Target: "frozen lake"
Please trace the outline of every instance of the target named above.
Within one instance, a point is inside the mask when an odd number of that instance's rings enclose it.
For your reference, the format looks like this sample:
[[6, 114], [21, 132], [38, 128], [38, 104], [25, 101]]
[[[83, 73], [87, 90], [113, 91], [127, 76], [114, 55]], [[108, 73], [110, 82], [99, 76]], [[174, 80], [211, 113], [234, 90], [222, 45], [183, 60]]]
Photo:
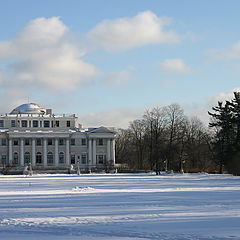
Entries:
[[189, 174], [177, 175], [128, 174], [93, 174], [89, 175], [49, 175], [19, 176], [0, 176], [0, 239], [6, 240], [13, 239], [26, 239], [42, 240], [55, 239], [64, 240], [77, 239], [147, 239], [178, 240], [235, 240], [240, 239], [240, 177], [234, 177], [230, 175]]

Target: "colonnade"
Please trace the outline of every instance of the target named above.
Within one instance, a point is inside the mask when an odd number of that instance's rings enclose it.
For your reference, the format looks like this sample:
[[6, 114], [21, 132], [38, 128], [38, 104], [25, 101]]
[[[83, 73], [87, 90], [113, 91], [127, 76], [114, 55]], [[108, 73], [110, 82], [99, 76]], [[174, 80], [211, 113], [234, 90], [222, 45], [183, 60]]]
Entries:
[[[41, 165], [45, 167], [47, 167], [48, 166], [47, 157], [49, 151], [47, 145], [47, 138], [43, 138], [43, 144], [40, 146], [43, 146], [42, 151], [43, 160]], [[54, 138], [54, 166], [57, 167], [59, 166], [59, 142], [58, 138]], [[36, 138], [32, 138], [31, 141], [31, 163], [33, 167], [37, 165], [36, 162]], [[20, 140], [20, 149], [19, 160], [20, 166], [24, 166], [24, 155], [25, 151], [24, 146], [24, 140], [27, 138], [21, 138], [16, 140]], [[66, 141], [64, 154], [65, 158], [65, 162], [64, 165], [70, 165], [70, 154], [69, 150], [70, 150], [69, 144], [69, 140], [67, 137], [65, 140], [65, 143]], [[9, 164], [12, 165], [13, 161], [13, 141], [10, 137], [8, 147], [9, 160]]]
[[[91, 137], [88, 141], [88, 156], [90, 164], [90, 165], [95, 166], [98, 164], [97, 161], [96, 157], [97, 155], [97, 139], [93, 138], [91, 140]], [[108, 138], [110, 139], [106, 139], [107, 143], [107, 151], [103, 153], [107, 154], [106, 155], [106, 160], [109, 161], [113, 161], [114, 164], [115, 162], [115, 139], [112, 139]]]
[[[37, 165], [36, 160], [37, 151], [36, 150], [36, 142], [37, 138], [16, 138], [16, 140], [20, 140], [20, 150], [18, 159], [20, 167], [25, 165], [24, 160], [25, 149], [24, 146], [24, 140], [29, 139], [30, 143], [28, 149], [29, 151], [31, 148], [31, 163], [34, 168]], [[54, 163], [53, 167], [59, 167], [59, 165], [63, 165], [68, 166], [70, 165], [70, 147], [69, 138], [65, 138], [65, 147], [64, 152], [65, 160], [64, 164], [59, 162], [59, 138], [52, 138], [54, 143], [54, 148], [52, 148]], [[87, 150], [88, 154], [88, 164], [94, 167], [94, 166], [98, 165], [97, 160], [97, 154], [102, 154], [97, 151], [97, 138], [88, 138], [88, 146]], [[110, 139], [106, 139], [106, 151], [103, 152], [104, 155], [106, 155], [106, 160], [115, 162], [115, 139]], [[49, 151], [47, 142], [49, 138], [41, 138], [42, 142], [41, 146], [42, 162], [41, 166], [48, 167], [48, 153]], [[8, 150], [9, 158], [9, 164], [12, 165], [13, 161], [13, 139], [9, 138]], [[79, 151], [78, 154], [82, 154]]]

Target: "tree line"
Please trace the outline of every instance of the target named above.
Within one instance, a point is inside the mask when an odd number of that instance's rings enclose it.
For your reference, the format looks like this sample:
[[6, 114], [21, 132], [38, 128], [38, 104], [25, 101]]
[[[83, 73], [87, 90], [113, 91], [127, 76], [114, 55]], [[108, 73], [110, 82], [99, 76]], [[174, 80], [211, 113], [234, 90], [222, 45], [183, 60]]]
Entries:
[[236, 174], [240, 174], [240, 93], [234, 93], [234, 99], [230, 101], [218, 102], [217, 106], [212, 108], [213, 112], [208, 112], [211, 118], [209, 126], [205, 126], [199, 118], [195, 117], [187, 117], [179, 104], [173, 104], [162, 107], [157, 107], [146, 111], [141, 118], [132, 121], [127, 129], [118, 129], [116, 143], [116, 163], [127, 164], [130, 169], [153, 170], [160, 175], [160, 171], [189, 172], [198, 172], [202, 171], [209, 172], [227, 172]]

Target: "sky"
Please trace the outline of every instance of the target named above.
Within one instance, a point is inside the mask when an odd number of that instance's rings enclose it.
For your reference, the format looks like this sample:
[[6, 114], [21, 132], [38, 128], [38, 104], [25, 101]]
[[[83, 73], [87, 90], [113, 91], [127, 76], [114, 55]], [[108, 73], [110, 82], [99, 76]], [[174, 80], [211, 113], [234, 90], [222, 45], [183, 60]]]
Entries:
[[233, 91], [240, 90], [239, 82], [240, 72], [240, 34], [239, 27], [240, 17], [239, 13], [240, 5], [239, 0], [213, 0], [209, 1], [173, 0], [123, 0], [119, 1], [105, 0], [50, 0], [33, 1], [29, 0], [0, 0], [0, 92], [1, 96], [0, 109], [1, 113], [9, 112], [18, 105], [29, 102], [37, 103], [47, 108], [52, 108], [54, 113], [75, 113], [79, 117], [78, 122], [89, 127], [106, 126], [126, 128], [131, 120], [142, 117], [145, 110], [175, 103], [180, 104], [188, 116], [196, 116], [208, 123], [207, 111], [217, 104], [218, 100], [232, 99]]

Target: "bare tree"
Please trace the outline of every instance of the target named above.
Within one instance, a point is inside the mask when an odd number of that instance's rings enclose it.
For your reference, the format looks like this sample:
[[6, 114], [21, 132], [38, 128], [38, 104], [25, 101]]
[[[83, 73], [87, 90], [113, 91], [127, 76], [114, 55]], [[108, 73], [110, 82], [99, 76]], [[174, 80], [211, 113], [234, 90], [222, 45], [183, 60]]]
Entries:
[[119, 129], [117, 130], [116, 145], [116, 163], [121, 163], [121, 164], [125, 163], [129, 165], [129, 166], [133, 166], [134, 164], [134, 158], [132, 150], [132, 143], [131, 134], [129, 129]]
[[164, 132], [166, 128], [166, 116], [165, 111], [161, 108], [154, 108], [151, 110], [146, 111], [143, 117], [145, 125], [146, 125], [146, 137], [145, 137], [148, 150], [148, 157], [151, 168], [151, 169], [155, 168], [157, 174], [161, 173], [160, 172], [161, 166], [164, 160], [163, 153], [164, 146], [163, 142], [164, 138]]
[[131, 122], [128, 129], [119, 129], [116, 141], [116, 161], [119, 163], [127, 163], [131, 168], [156, 170], [156, 174], [160, 174], [160, 170], [167, 170], [171, 169], [175, 171], [183, 172], [183, 168], [188, 171], [200, 170], [204, 170], [214, 166], [213, 160], [214, 158], [214, 149], [212, 149], [211, 137], [209, 131], [204, 126], [202, 122], [196, 117], [189, 119], [185, 116], [182, 108], [177, 104], [172, 104], [172, 105], [150, 109], [145, 112], [142, 119], [138, 119]]
[[166, 107], [165, 106], [166, 116], [167, 114], [168, 129], [167, 158], [167, 165], [168, 169], [174, 169], [178, 168], [178, 161], [177, 163], [175, 157], [176, 149], [177, 145], [175, 144], [176, 142], [179, 129], [180, 129], [186, 120], [183, 110], [178, 104], [172, 104]]
[[134, 144], [137, 155], [137, 167], [140, 169], [144, 168], [143, 167], [144, 148], [144, 142], [145, 128], [144, 121], [142, 120], [134, 120], [134, 121], [130, 123], [130, 125], [129, 129], [132, 137], [133, 143]]

